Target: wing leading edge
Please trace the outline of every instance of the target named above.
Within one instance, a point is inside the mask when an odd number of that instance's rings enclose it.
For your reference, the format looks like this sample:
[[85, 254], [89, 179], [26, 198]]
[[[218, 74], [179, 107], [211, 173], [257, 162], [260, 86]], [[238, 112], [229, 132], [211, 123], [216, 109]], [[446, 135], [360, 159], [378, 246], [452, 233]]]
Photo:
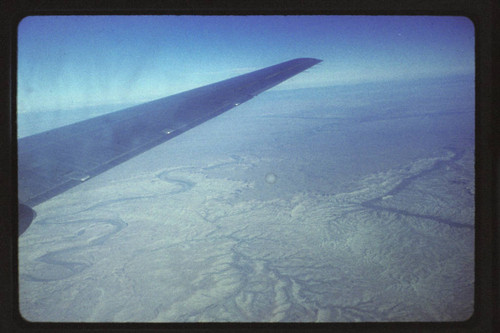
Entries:
[[208, 120], [221, 114], [322, 61], [314, 58], [298, 58], [246, 74], [174, 95], [76, 123], [23, 138], [18, 140], [18, 181], [19, 213], [19, 236], [26, 230], [36, 214], [30, 207], [37, 205], [109, 169]]

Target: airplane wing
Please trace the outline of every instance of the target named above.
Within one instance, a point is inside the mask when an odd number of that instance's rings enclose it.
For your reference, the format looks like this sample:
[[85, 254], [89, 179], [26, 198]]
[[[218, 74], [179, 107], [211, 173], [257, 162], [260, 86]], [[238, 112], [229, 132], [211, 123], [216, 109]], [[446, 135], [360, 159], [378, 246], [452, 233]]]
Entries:
[[117, 165], [202, 123], [248, 100], [316, 64], [322, 61], [314, 58], [298, 58], [246, 74], [174, 95], [76, 123], [23, 138], [18, 140], [18, 168], [19, 236], [27, 229], [36, 215], [31, 208]]

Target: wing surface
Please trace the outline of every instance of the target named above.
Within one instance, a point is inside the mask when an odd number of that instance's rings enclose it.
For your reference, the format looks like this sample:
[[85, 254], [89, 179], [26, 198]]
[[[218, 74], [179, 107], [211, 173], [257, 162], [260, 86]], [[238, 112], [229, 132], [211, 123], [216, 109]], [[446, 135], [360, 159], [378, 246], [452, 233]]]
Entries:
[[219, 82], [129, 108], [23, 138], [18, 140], [18, 190], [19, 202], [27, 209], [43, 202], [143, 152], [174, 137], [179, 134], [204, 122], [244, 102], [316, 64], [322, 60], [310, 58], [299, 58]]

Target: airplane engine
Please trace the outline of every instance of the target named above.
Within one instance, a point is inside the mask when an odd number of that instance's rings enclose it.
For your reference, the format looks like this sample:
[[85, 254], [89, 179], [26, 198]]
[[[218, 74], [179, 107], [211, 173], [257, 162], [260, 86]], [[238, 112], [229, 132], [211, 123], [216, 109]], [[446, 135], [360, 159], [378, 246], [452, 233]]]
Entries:
[[18, 211], [19, 215], [18, 228], [18, 234], [19, 236], [23, 234], [25, 230], [29, 227], [36, 216], [36, 212], [30, 207], [26, 205], [19, 203], [19, 207]]

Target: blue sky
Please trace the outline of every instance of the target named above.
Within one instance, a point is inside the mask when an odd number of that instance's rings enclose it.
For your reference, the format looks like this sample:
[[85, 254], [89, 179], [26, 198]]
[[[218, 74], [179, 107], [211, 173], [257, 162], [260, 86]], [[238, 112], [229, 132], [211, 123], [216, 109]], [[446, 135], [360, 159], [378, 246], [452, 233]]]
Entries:
[[282, 84], [275, 89], [287, 89], [440, 76], [474, 73], [474, 28], [471, 21], [463, 17], [414, 16], [145, 16], [31, 16], [22, 20], [18, 27], [18, 112], [26, 112], [72, 108], [103, 104], [144, 102], [221, 80], [298, 57], [312, 57], [322, 59], [322, 63]]

